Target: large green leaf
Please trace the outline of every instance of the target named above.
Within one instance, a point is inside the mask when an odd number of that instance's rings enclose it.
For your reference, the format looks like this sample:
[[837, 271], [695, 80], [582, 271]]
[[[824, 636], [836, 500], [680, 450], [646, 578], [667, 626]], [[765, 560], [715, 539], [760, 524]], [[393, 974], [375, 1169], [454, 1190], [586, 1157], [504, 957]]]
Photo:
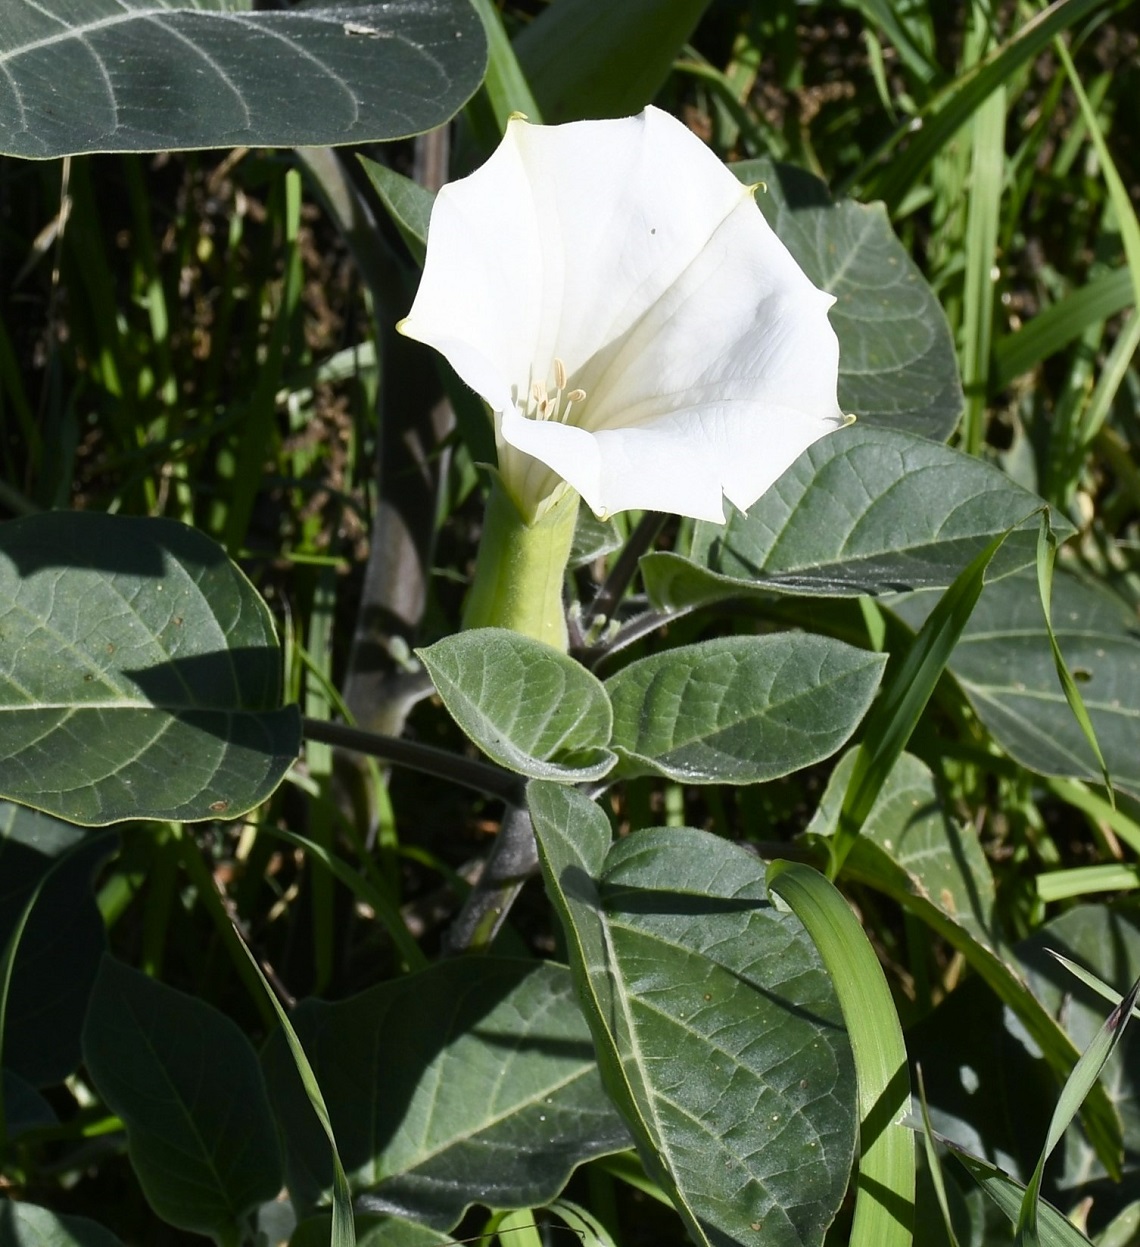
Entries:
[[846, 741], [868, 709], [887, 658], [819, 635], [786, 633], [766, 636], [721, 638], [669, 650], [631, 664], [605, 682], [614, 712], [613, 747], [620, 757], [622, 775], [661, 774], [685, 782], [756, 783], [785, 775], [828, 757]]
[[764, 184], [755, 197], [763, 213], [808, 276], [838, 300], [829, 315], [840, 342], [839, 399], [842, 408], [869, 423], [906, 430], [942, 441], [951, 434], [965, 405], [952, 337], [937, 297], [894, 233], [882, 203], [831, 202], [823, 183], [799, 169], [759, 159], [730, 166], [743, 182]]
[[[904, 432], [857, 426], [816, 442], [746, 513], [734, 512], [725, 525], [697, 524], [690, 561], [671, 554], [652, 554], [641, 560], [651, 597], [660, 605], [677, 607], [756, 593], [782, 592], [844, 596], [946, 586], [996, 536], [1021, 523], [996, 554], [986, 574], [992, 579], [1031, 563], [1035, 558], [1038, 524], [1030, 519], [1044, 504], [996, 468], [981, 460]], [[1057, 522], [1063, 534], [1070, 528], [1063, 520]]]
[[6, 0], [0, 32], [0, 152], [39, 159], [83, 152], [138, 151], [237, 146], [306, 146], [386, 140], [418, 133], [445, 122], [478, 87], [487, 59], [482, 27], [465, 0], [346, 0], [282, 11], [252, 12], [249, 0], [55, 0], [48, 6], [33, 0]]
[[[361, 1208], [403, 1216], [443, 1230], [456, 1223], [472, 1202], [500, 1208], [527, 1206], [554, 1198], [576, 1165], [593, 1156], [627, 1148], [629, 1136], [600, 1086], [586, 1025], [576, 1004], [568, 971], [559, 965], [489, 957], [444, 962], [335, 1004], [306, 1000], [292, 1018], [324, 1094], [342, 1159]], [[291, 1190], [307, 1203], [316, 1200], [332, 1184], [328, 1145], [316, 1125], [279, 1034], [266, 1045], [263, 1062], [287, 1145]]]
[[26, 1203], [4, 1200], [0, 1202], [0, 1242], [6, 1247], [122, 1247], [119, 1239], [99, 1224], [84, 1217], [58, 1215], [45, 1208]]
[[613, 715], [605, 691], [597, 678], [565, 654], [541, 642], [504, 629], [486, 628], [464, 631], [417, 651], [446, 707], [463, 730], [493, 761], [529, 777], [581, 781], [599, 778], [613, 767], [616, 758], [608, 748]]
[[[1015, 759], [1036, 772], [1100, 781], [1102, 773], [1079, 725], [1069, 709], [1055, 669], [1034, 577], [1026, 572], [986, 587], [949, 662], [950, 669], [995, 740]], [[1061, 651], [1078, 684], [1114, 784], [1140, 795], [1140, 649], [1134, 613], [1107, 590], [1058, 571], [1053, 584], [1053, 622]], [[891, 610], [917, 628], [933, 604], [932, 595], [920, 594], [891, 604]]]
[[210, 539], [174, 521], [60, 512], [24, 518], [0, 526], [0, 795], [82, 824], [104, 824], [135, 817], [187, 820], [240, 816], [275, 789], [300, 748], [300, 718], [296, 707], [281, 707], [281, 657], [269, 609], [239, 570]]
[[235, 1023], [210, 1005], [158, 983], [108, 956], [104, 958], [93, 992], [82, 1042], [88, 1072], [105, 1102], [125, 1123], [133, 1168], [154, 1211], [172, 1226], [233, 1240], [252, 1209], [276, 1196], [282, 1184], [281, 1159], [275, 1126], [255, 1052]]
[[762, 1241], [768, 1247], [819, 1244], [845, 1192], [852, 1163], [857, 1120], [852, 1058], [834, 990], [812, 942], [797, 919], [768, 904], [762, 864], [743, 850], [704, 832], [688, 829], [644, 830], [614, 844], [604, 812], [575, 789], [532, 782], [529, 797], [547, 887], [565, 929], [572, 964], [607, 1088], [630, 1125], [648, 1173], [670, 1194], [697, 1244], [719, 1247]]
[[616, 5], [610, 0], [554, 0], [514, 40], [515, 51], [546, 123], [630, 115], [651, 102], [664, 82], [678, 53], [689, 37], [710, 0], [624, 0]]
[[0, 1061], [37, 1087], [57, 1084], [74, 1071], [80, 1060], [80, 1036], [88, 1000], [106, 941], [105, 927], [92, 892], [92, 879], [98, 866], [114, 850], [116, 837], [110, 833], [94, 836], [72, 825], [7, 802], [0, 802], [0, 953], [10, 941], [38, 887], [33, 906], [19, 934], [6, 1008]]

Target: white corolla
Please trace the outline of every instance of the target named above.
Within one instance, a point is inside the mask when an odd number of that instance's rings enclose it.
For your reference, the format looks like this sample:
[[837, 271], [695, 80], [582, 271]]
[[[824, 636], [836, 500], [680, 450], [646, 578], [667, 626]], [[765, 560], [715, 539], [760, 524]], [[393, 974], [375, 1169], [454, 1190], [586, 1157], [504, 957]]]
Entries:
[[501, 145], [477, 172], [440, 190], [431, 216], [426, 263], [418, 294], [400, 331], [439, 350], [493, 411], [501, 481], [527, 523], [535, 521], [571, 487], [602, 517], [627, 509], [649, 509], [722, 522], [725, 499], [746, 510], [812, 442], [847, 422], [837, 403], [838, 343], [827, 314], [834, 299], [811, 282], [767, 223], [747, 188], [685, 125], [650, 107], [634, 118], [539, 126], [512, 118]]

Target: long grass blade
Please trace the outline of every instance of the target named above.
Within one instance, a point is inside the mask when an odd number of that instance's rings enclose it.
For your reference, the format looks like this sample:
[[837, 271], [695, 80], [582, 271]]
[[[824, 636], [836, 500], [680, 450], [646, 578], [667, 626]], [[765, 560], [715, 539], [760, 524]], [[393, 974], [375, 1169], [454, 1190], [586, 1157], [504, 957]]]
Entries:
[[767, 886], [787, 903], [806, 928], [819, 951], [835, 987], [852, 1045], [857, 1080], [860, 1123], [860, 1156], [855, 1185], [855, 1207], [848, 1247], [911, 1247], [915, 1183], [915, 1149], [913, 1132], [901, 1123], [910, 1109], [910, 1087], [906, 1051], [899, 1020], [879, 961], [844, 897], [822, 874], [802, 864], [780, 860], [768, 865]]

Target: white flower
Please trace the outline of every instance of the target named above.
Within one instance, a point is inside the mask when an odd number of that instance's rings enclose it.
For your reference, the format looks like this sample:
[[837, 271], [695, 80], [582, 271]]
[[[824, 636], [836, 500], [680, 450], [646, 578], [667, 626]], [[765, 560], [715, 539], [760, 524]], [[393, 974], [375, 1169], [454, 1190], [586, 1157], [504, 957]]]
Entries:
[[500, 475], [525, 516], [536, 517], [558, 496], [564, 479], [600, 517], [637, 507], [723, 522], [723, 496], [745, 511], [813, 441], [847, 422], [836, 402], [838, 344], [826, 312], [835, 300], [812, 284], [771, 229], [746, 188], [691, 131], [665, 112], [650, 107], [637, 117], [543, 127], [512, 118], [500, 147], [475, 174], [442, 188], [433, 207], [424, 275], [402, 333], [436, 348], [494, 411]]

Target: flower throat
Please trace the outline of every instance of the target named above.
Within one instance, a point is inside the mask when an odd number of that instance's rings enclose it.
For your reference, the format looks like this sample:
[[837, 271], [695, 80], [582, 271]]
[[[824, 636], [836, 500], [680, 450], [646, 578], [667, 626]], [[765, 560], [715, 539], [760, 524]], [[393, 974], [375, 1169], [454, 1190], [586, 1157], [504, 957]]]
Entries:
[[553, 394], [549, 391], [545, 380], [534, 380], [529, 385], [526, 404], [521, 413], [528, 418], [539, 421], [553, 420], [566, 423], [573, 405], [585, 400], [586, 392], [578, 387], [566, 392], [567, 373], [564, 362], [556, 356], [553, 361], [554, 383]]

